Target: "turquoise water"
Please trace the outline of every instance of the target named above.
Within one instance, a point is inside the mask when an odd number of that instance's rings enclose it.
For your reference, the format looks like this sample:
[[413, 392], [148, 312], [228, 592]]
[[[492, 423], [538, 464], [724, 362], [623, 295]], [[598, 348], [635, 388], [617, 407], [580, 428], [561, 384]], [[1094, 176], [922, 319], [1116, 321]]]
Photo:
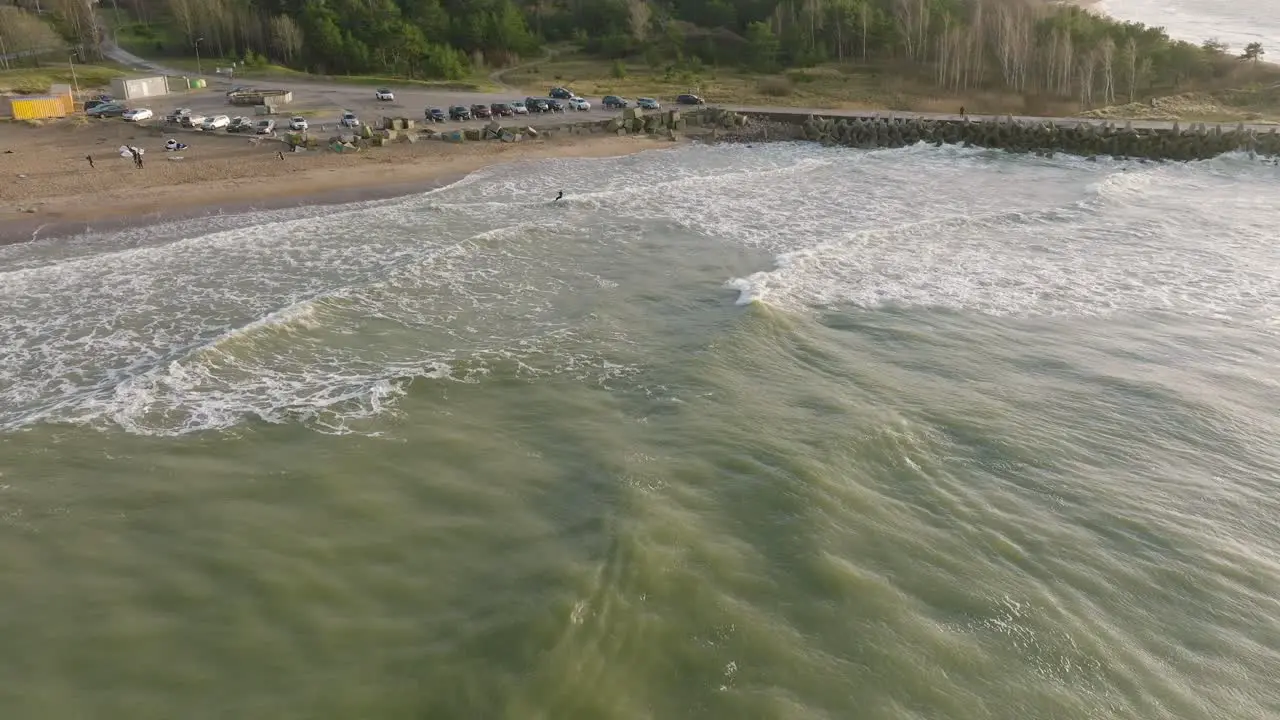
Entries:
[[765, 147], [690, 147], [608, 160], [566, 160], [494, 168], [427, 195], [339, 208], [295, 210], [0, 248], [0, 677], [2, 718], [1272, 718], [1280, 714], [1280, 478], [1276, 210], [1277, 168], [1234, 156], [1185, 166], [1052, 160], [942, 147], [870, 152], [781, 145]]

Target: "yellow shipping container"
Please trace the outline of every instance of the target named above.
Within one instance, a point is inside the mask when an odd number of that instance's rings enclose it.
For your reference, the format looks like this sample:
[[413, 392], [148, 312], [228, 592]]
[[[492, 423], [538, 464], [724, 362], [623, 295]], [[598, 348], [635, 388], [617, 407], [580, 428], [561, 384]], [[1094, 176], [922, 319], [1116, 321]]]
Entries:
[[60, 118], [68, 115], [64, 98], [60, 97], [46, 96], [42, 97], [13, 98], [10, 103], [14, 120], [23, 120], [53, 118]]
[[49, 96], [56, 97], [62, 101], [67, 114], [74, 114], [76, 110], [76, 105], [71, 86], [63, 84], [59, 85], [56, 84], [51, 86]]

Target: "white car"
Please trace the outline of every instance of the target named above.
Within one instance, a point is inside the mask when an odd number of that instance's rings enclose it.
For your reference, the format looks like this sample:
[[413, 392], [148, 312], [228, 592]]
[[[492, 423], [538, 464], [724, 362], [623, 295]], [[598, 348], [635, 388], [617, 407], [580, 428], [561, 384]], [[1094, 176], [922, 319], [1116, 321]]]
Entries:
[[196, 128], [200, 127], [205, 121], [206, 118], [202, 114], [191, 112], [186, 115], [182, 116], [179, 122], [183, 127]]
[[510, 104], [515, 115], [526, 115], [530, 113], [524, 101], [515, 101]]
[[394, 93], [389, 89], [382, 88], [375, 91], [375, 99], [379, 101], [394, 101]]
[[570, 109], [577, 111], [591, 111], [591, 103], [583, 98], [575, 96], [567, 101]]
[[339, 122], [340, 126], [352, 128], [359, 127], [361, 124], [359, 118], [352, 112], [348, 111], [343, 113]]
[[307, 121], [304, 117], [296, 116], [291, 118], [289, 126], [291, 130], [298, 131], [307, 131], [309, 126]]
[[121, 117], [126, 121], [131, 121], [135, 122], [152, 119], [155, 115], [150, 109], [144, 108], [136, 108], [125, 111]]
[[226, 128], [230, 123], [230, 116], [222, 115], [216, 115], [205, 120], [201, 125], [201, 129], [205, 131], [210, 131], [222, 128]]

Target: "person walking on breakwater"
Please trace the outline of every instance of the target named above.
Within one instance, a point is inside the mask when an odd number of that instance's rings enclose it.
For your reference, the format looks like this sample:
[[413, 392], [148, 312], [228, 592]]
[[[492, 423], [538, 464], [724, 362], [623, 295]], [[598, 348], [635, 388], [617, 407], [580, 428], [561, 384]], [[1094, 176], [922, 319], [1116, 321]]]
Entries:
[[564, 195], [563, 190], [559, 191], [556, 197], [553, 201], [554, 202], [558, 201], [562, 199]]

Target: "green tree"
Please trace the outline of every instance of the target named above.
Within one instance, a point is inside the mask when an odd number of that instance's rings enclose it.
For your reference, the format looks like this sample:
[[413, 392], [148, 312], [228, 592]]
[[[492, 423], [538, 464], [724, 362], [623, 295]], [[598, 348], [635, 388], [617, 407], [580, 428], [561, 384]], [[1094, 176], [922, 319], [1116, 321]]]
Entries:
[[767, 22], [757, 21], [752, 23], [747, 27], [746, 36], [751, 59], [750, 63], [753, 69], [765, 72], [774, 71], [777, 67], [777, 62], [780, 46], [779, 40]]
[[1241, 59], [1250, 61], [1256, 64], [1265, 54], [1265, 50], [1260, 42], [1255, 41], [1246, 45], [1244, 51], [1241, 56]]

